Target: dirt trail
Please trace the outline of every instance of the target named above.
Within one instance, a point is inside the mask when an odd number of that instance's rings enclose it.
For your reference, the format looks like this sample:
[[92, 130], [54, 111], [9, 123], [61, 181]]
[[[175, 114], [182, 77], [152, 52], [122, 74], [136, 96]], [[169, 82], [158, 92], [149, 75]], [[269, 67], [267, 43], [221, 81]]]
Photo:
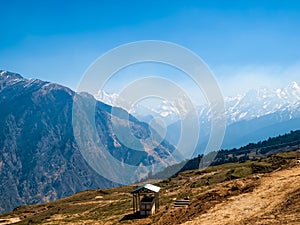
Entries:
[[15, 223], [21, 221], [19, 217], [16, 217], [14, 218], [0, 219], [0, 223], [1, 225], [5, 225]]
[[[274, 172], [264, 176], [261, 179], [260, 185], [255, 188], [253, 192], [243, 194], [229, 198], [226, 202], [217, 205], [192, 221], [184, 223], [186, 225], [205, 225], [218, 224], [222, 225], [229, 224], [283, 224], [281, 223], [290, 224], [300, 224], [300, 215], [297, 211], [288, 217], [289, 212], [285, 212], [285, 215], [279, 215], [283, 213], [279, 210], [278, 214], [276, 214], [276, 208], [283, 204], [291, 193], [300, 190], [300, 167], [299, 165], [292, 168]], [[287, 218], [291, 222], [286, 223]], [[300, 207], [300, 205], [296, 205], [294, 207]], [[298, 204], [300, 203], [298, 198]]]

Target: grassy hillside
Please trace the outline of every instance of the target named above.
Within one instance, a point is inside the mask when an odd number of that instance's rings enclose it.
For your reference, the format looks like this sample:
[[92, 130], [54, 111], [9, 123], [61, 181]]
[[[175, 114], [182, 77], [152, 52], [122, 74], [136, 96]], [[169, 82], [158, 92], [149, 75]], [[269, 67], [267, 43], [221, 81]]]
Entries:
[[[227, 209], [235, 198], [249, 195], [253, 198], [258, 196], [271, 188], [284, 182], [290, 184], [282, 190], [280, 189], [273, 190], [273, 199], [269, 197], [268, 201], [272, 202], [277, 199], [276, 195], [286, 193], [278, 203], [270, 210], [277, 215], [295, 215], [287, 221], [300, 221], [297, 217], [300, 213], [296, 209], [300, 209], [300, 167], [298, 161], [300, 157], [299, 151], [292, 152], [280, 153], [263, 159], [218, 165], [209, 167], [202, 171], [196, 170], [192, 170], [181, 172], [175, 177], [156, 182], [155, 184], [161, 187], [160, 209], [158, 213], [148, 218], [139, 218], [132, 214], [132, 197], [130, 193], [138, 185], [127, 186], [110, 189], [93, 190], [81, 192], [67, 198], [45, 204], [24, 206], [18, 207], [12, 212], [0, 216], [0, 224], [8, 224], [11, 222], [17, 222], [14, 224], [171, 224], [182, 224], [180, 223], [201, 224], [201, 216], [209, 215], [213, 209], [217, 211], [218, 207], [224, 207]], [[184, 197], [190, 197], [190, 206], [183, 208], [174, 208], [174, 199]], [[269, 188], [264, 188], [263, 184], [274, 175], [274, 182], [268, 182]], [[228, 218], [224, 218], [221, 220], [228, 220], [232, 217], [228, 214]], [[259, 218], [251, 217], [255, 221], [260, 221]], [[287, 174], [278, 177], [277, 173]], [[218, 221], [212, 221], [211, 224], [218, 224]], [[227, 224], [233, 224], [232, 221], [230, 220]], [[229, 204], [226, 208], [223, 204]], [[261, 215], [264, 216], [262, 208]], [[274, 224], [273, 222], [265, 224]], [[289, 206], [293, 203], [293, 207]]]

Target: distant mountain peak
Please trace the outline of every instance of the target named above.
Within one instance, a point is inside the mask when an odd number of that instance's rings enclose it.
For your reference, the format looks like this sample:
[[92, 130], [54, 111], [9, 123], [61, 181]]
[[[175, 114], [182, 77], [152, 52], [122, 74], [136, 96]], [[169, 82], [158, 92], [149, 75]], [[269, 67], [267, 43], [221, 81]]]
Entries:
[[295, 81], [294, 81], [290, 83], [287, 88], [293, 89], [300, 90], [300, 88], [299, 84]]

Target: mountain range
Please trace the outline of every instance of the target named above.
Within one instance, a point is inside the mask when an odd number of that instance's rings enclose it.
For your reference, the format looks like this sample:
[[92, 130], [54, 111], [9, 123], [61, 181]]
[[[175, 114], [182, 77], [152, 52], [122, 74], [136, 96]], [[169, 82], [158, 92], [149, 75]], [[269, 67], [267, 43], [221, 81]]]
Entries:
[[[108, 167], [105, 174], [99, 175], [99, 171], [86, 161], [74, 135], [78, 131], [73, 127], [72, 112], [75, 95], [80, 98], [83, 105], [95, 101], [95, 114], [94, 118], [97, 135], [110, 154], [123, 165], [129, 165], [135, 168], [130, 179], [130, 183], [144, 178], [150, 173], [177, 163], [182, 159], [171, 157], [179, 138], [181, 125], [177, 110], [172, 103], [164, 101], [155, 108], [145, 106], [137, 107], [128, 112], [114, 104], [114, 100], [118, 95], [101, 92], [96, 97], [103, 101], [98, 101], [92, 96], [87, 93], [77, 93], [66, 87], [57, 84], [35, 79], [27, 79], [18, 74], [0, 70], [0, 186], [0, 212], [9, 211], [20, 205], [46, 202], [68, 196], [82, 190], [117, 186], [121, 183], [113, 182], [109, 177], [115, 175], [107, 163], [98, 163]], [[222, 148], [228, 148], [237, 147], [300, 128], [300, 87], [295, 81], [285, 88], [271, 90], [267, 89], [252, 90], [243, 95], [225, 98], [226, 108], [227, 127]], [[199, 118], [201, 131], [195, 155], [202, 153], [210, 133], [210, 108], [206, 105], [196, 106]], [[115, 118], [122, 131], [124, 124], [130, 124], [130, 130], [137, 139], [142, 151], [131, 148], [120, 141], [113, 125]], [[157, 125], [154, 130], [148, 123], [156, 116], [160, 116], [167, 124], [166, 137], [162, 139], [146, 141], [152, 135], [160, 132]], [[89, 134], [90, 130], [86, 129], [81, 132]], [[83, 110], [81, 116], [85, 117], [87, 112]], [[157, 164], [162, 165], [158, 168], [150, 167]]]
[[[121, 185], [108, 179], [110, 174], [99, 175], [84, 158], [74, 137], [74, 128], [72, 122], [72, 108], [75, 95], [80, 98], [82, 103], [85, 104], [90, 101], [95, 101], [95, 123], [98, 136], [110, 155], [119, 161], [121, 165], [129, 165], [136, 169], [131, 176], [138, 179], [148, 174], [152, 170], [140, 172], [139, 168], [163, 162], [167, 166], [176, 163], [169, 158], [174, 147], [164, 140], [159, 143], [149, 143], [145, 141], [153, 131], [146, 123], [139, 121], [122, 109], [110, 106], [96, 100], [86, 93], [76, 93], [70, 89], [60, 85], [35, 79], [25, 79], [21, 75], [5, 71], [0, 71], [0, 181], [0, 212], [5, 212], [21, 205], [46, 202], [68, 196], [82, 190], [117, 186]], [[116, 112], [114, 116], [118, 121], [121, 128], [125, 124], [130, 123], [130, 129], [138, 140], [142, 150], [138, 151], [122, 144], [113, 129], [112, 110]], [[110, 173], [109, 166], [105, 172]], [[89, 134], [89, 129], [83, 131]]]
[[[257, 89], [252, 89], [243, 94], [224, 98], [226, 109], [226, 130], [223, 142], [222, 147], [228, 149], [240, 147], [250, 142], [256, 142], [269, 137], [288, 132], [291, 130], [296, 130], [300, 128], [300, 85], [296, 82], [292, 82], [287, 87], [274, 89], [263, 88]], [[155, 108], [147, 107], [147, 105], [137, 104], [131, 112], [138, 119], [149, 123], [154, 118], [159, 118], [164, 121], [167, 126], [166, 139], [171, 143], [176, 146], [180, 136], [181, 120], [177, 110], [171, 102], [164, 100]], [[209, 104], [195, 105], [198, 114], [201, 131], [199, 136], [199, 140], [195, 155], [202, 153], [209, 138], [211, 126], [211, 116]], [[95, 97], [114, 106], [119, 95], [115, 93], [112, 94], [102, 91]]]

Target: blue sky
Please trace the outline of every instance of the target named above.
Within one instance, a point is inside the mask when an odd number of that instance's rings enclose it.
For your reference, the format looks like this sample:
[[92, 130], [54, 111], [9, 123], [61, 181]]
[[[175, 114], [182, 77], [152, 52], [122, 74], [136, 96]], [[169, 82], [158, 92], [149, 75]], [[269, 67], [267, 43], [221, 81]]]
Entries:
[[33, 1], [1, 0], [0, 41], [0, 68], [19, 73], [26, 77], [32, 77], [59, 83], [75, 89], [79, 82], [84, 72], [95, 59], [109, 50], [119, 45], [134, 41], [154, 39], [174, 42], [190, 49], [200, 56], [212, 69], [225, 94], [242, 91], [250, 87], [286, 85], [293, 80], [300, 82], [300, 1], [257, 0], [215, 1], [163, 1], [70, 1]]

